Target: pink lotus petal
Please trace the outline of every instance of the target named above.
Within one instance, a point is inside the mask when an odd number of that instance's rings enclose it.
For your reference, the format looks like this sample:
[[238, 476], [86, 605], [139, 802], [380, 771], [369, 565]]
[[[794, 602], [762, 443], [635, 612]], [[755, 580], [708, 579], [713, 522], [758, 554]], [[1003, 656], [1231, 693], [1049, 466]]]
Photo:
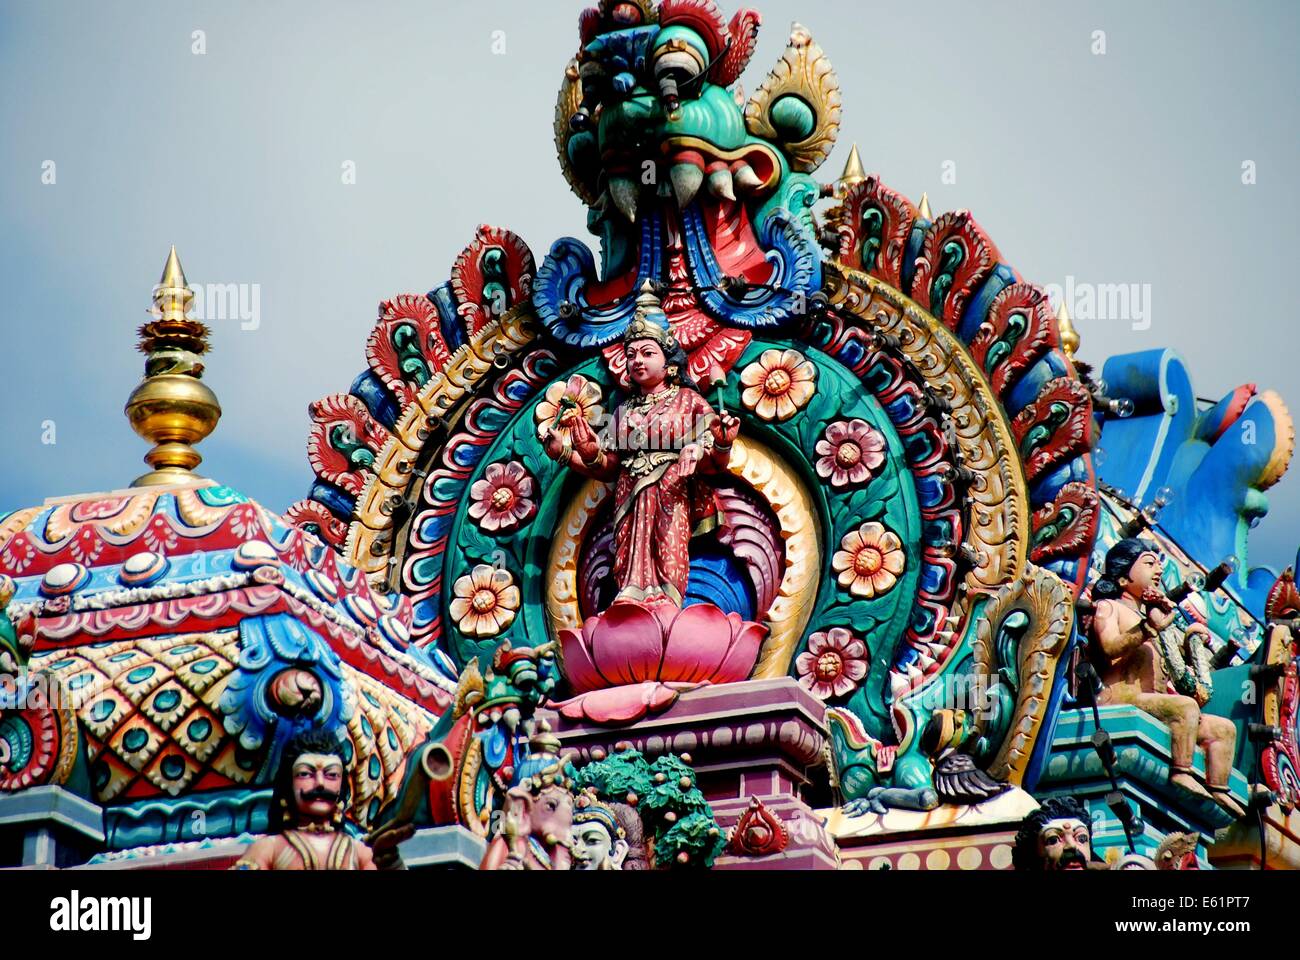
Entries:
[[736, 613], [727, 616], [735, 633], [730, 647], [722, 662], [713, 675], [712, 680], [717, 683], [738, 682], [749, 678], [753, 670], [763, 643], [768, 633], [768, 628], [764, 625], [744, 620]]
[[842, 674], [834, 680], [832, 688], [834, 697], [844, 696], [850, 693], [856, 688], [856, 684], [845, 675]]
[[845, 660], [843, 667], [843, 676], [856, 683], [859, 682], [866, 676], [867, 670], [865, 662], [861, 660]]
[[809, 652], [805, 652], [798, 655], [796, 659], [796, 669], [800, 676], [809, 676], [813, 673], [817, 660], [816, 656]]
[[592, 634], [591, 653], [593, 661], [600, 673], [612, 684], [628, 684], [660, 679], [659, 668], [664, 649], [663, 640], [664, 631], [655, 615], [643, 605], [627, 601], [618, 601], [598, 617]]
[[824, 632], [816, 632], [809, 637], [808, 646], [808, 652], [816, 656], [826, 651], [831, 646], [828, 633]]
[[559, 631], [559, 639], [563, 661], [563, 672], [571, 687], [579, 692], [603, 688], [608, 684], [596, 668], [588, 652], [586, 638], [582, 635], [586, 630], [567, 628]]
[[680, 692], [667, 685], [652, 681], [615, 687], [592, 691], [554, 705], [568, 719], [585, 720], [600, 724], [624, 724], [638, 721], [649, 714], [661, 712], [677, 700]]
[[733, 634], [732, 625], [725, 614], [713, 604], [701, 603], [687, 607], [675, 616], [668, 631], [660, 679], [691, 682], [711, 679], [721, 664], [731, 644]]

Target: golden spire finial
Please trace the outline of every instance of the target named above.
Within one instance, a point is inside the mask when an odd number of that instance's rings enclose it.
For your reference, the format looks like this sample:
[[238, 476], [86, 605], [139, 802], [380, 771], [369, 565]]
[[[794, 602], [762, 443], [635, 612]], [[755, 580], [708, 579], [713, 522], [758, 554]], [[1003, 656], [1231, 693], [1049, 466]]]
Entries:
[[155, 445], [143, 458], [154, 470], [134, 480], [135, 487], [185, 482], [196, 478], [192, 470], [203, 458], [192, 446], [213, 432], [222, 412], [215, 394], [200, 380], [204, 368], [200, 357], [209, 350], [207, 325], [188, 317], [194, 294], [188, 287], [174, 245], [168, 256], [160, 282], [154, 289], [151, 313], [154, 319], [140, 327], [139, 349], [146, 354], [145, 375], [128, 400], [124, 411], [136, 433]]
[[174, 246], [172, 244], [159, 285], [160, 287], [187, 288], [187, 283]]
[[861, 160], [857, 144], [854, 142], [839, 181], [841, 192], [846, 192], [853, 186], [866, 180], [866, 173]]
[[1080, 345], [1081, 339], [1073, 324], [1065, 303], [1062, 301], [1056, 315], [1060, 342], [1063, 350], [1072, 361], [1076, 351]]
[[933, 218], [928, 199], [928, 193], [923, 192], [918, 208], [919, 217], [926, 220], [932, 220]]

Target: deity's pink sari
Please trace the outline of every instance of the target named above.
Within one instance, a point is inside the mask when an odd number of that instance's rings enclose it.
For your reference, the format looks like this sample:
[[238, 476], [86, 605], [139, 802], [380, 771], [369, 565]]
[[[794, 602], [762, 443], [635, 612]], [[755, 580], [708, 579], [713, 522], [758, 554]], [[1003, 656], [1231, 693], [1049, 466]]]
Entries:
[[[689, 538], [717, 526], [718, 509], [712, 486], [698, 473], [719, 468], [727, 455], [712, 450], [712, 437], [706, 426], [717, 414], [697, 391], [677, 386], [647, 405], [645, 398], [635, 397], [621, 404], [612, 418], [613, 452], [621, 459], [615, 490], [615, 570], [619, 572], [619, 599], [646, 601], [665, 600], [681, 605], [689, 572]], [[693, 476], [681, 477], [678, 453], [687, 443], [699, 443], [706, 449]]]

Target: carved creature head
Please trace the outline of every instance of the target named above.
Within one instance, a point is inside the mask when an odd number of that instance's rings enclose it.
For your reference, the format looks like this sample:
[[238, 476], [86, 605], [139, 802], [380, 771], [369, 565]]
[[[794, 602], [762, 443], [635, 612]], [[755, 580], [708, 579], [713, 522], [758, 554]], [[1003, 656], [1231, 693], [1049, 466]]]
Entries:
[[730, 88], [747, 66], [756, 46], [760, 17], [752, 10], [740, 10], [727, 22], [714, 0], [662, 0], [657, 9], [646, 3], [605, 3], [580, 18], [580, 48], [561, 98], [557, 143], [570, 180], [590, 201], [609, 190], [609, 215], [616, 209], [628, 222], [638, 220], [638, 207], [659, 185], [684, 209], [706, 184], [709, 195], [727, 201], [770, 194], [790, 169], [804, 166], [784, 155], [785, 144], [804, 143], [838, 121], [838, 101], [820, 103], [822, 91], [786, 90], [795, 71], [788, 69], [769, 82], [771, 95], [751, 104], [751, 120]]
[[570, 859], [574, 805], [573, 796], [562, 782], [552, 782], [538, 787], [535, 781], [531, 780], [509, 789], [506, 798], [506, 819], [512, 824], [511, 829], [519, 831], [519, 835], [533, 837], [556, 859], [556, 866], [567, 867]]
[[1154, 854], [1155, 870], [1200, 870], [1197, 858], [1197, 850], [1200, 838], [1197, 833], [1171, 833], [1166, 836], [1158, 846]]

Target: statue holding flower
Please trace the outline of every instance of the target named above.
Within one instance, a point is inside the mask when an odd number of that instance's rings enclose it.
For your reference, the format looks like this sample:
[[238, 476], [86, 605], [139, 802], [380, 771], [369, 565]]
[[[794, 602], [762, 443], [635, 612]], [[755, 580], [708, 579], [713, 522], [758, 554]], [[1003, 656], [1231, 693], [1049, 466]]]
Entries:
[[614, 484], [615, 576], [619, 600], [682, 605], [689, 569], [689, 539], [717, 525], [718, 511], [713, 489], [699, 474], [725, 472], [740, 421], [730, 414], [715, 412], [688, 374], [686, 354], [672, 333], [658, 300], [646, 285], [622, 342], [633, 395], [619, 404], [606, 424], [602, 441], [590, 420], [591, 404], [582, 402], [587, 386], [573, 383], [559, 396], [553, 420], [544, 425], [543, 443], [548, 456], [582, 475]]

